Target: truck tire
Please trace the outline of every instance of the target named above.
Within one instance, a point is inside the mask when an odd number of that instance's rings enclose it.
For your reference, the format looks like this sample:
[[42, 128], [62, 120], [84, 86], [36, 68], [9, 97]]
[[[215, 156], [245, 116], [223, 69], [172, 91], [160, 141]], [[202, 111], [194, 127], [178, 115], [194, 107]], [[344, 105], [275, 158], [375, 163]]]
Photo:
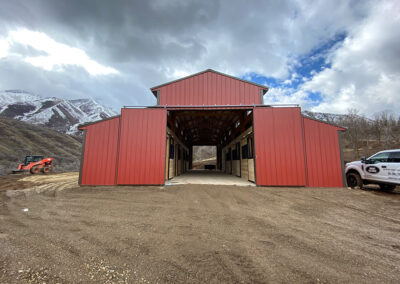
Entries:
[[354, 188], [357, 187], [362, 188], [363, 184], [363, 182], [359, 174], [355, 172], [350, 172], [346, 174], [346, 179], [348, 187]]
[[396, 185], [386, 184], [379, 184], [381, 190], [386, 191], [393, 191], [396, 187]]
[[33, 174], [38, 174], [40, 171], [39, 167], [35, 166], [34, 166], [30, 169], [30, 173]]

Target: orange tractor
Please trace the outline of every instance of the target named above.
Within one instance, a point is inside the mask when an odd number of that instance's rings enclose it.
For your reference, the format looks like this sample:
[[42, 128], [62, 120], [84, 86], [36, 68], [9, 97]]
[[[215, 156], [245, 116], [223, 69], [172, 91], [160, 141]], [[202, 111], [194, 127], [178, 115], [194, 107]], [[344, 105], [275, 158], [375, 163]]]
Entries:
[[53, 158], [45, 158], [45, 160], [43, 156], [34, 156], [30, 155], [25, 157], [24, 162], [18, 165], [18, 170], [14, 170], [13, 173], [17, 173], [28, 172], [28, 171], [32, 174], [37, 174], [41, 172], [46, 174], [52, 171], [53, 167]]

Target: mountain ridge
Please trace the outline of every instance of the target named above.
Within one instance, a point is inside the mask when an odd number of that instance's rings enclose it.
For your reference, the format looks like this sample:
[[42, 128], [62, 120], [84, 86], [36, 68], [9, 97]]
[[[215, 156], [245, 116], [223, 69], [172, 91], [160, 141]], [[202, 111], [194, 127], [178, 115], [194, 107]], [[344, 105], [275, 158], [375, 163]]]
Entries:
[[36, 125], [40, 125], [49, 127], [63, 133], [70, 134], [79, 134], [77, 129], [78, 125], [107, 118], [117, 114], [114, 110], [102, 105], [91, 98], [74, 99], [70, 100], [54, 97], [43, 97], [27, 91], [21, 90], [5, 90], [0, 92], [0, 116], [15, 119]]

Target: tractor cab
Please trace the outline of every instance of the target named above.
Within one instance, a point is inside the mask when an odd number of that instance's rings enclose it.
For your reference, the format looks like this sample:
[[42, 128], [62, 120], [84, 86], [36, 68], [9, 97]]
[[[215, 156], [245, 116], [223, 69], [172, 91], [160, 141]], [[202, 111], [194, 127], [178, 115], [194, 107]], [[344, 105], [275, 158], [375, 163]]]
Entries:
[[30, 156], [26, 156], [24, 160], [24, 165], [27, 166], [31, 163], [33, 162], [37, 162], [43, 160], [44, 156], [36, 156], [28, 155]]

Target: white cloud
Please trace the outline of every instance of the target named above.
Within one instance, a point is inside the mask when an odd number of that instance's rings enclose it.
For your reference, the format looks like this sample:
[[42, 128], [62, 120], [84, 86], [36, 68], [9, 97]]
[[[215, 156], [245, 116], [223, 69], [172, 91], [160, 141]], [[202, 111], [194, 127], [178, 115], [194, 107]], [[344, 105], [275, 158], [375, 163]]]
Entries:
[[372, 7], [369, 16], [362, 22], [350, 28], [347, 37], [342, 44], [329, 55], [331, 66], [317, 73], [300, 87], [299, 92], [309, 91], [322, 93], [323, 102], [311, 109], [315, 111], [344, 113], [350, 108], [355, 108], [368, 115], [383, 110], [392, 110], [399, 113], [400, 106], [400, 5], [394, 2], [380, 2], [379, 6]]
[[27, 29], [20, 29], [9, 32], [8, 41], [0, 42], [0, 59], [2, 54], [4, 58], [7, 54], [7, 51], [13, 43], [17, 43], [34, 48], [35, 49], [46, 53], [46, 55], [36, 56], [27, 56], [23, 60], [37, 67], [39, 67], [49, 71], [54, 70], [63, 70], [64, 67], [68, 65], [74, 65], [84, 68], [90, 75], [103, 75], [118, 74], [119, 72], [114, 68], [105, 66], [93, 60], [82, 50], [57, 42], [45, 34], [41, 32], [32, 31]]
[[1, 39], [0, 37], [0, 59], [5, 58], [7, 56], [8, 52], [8, 41], [5, 39]]

